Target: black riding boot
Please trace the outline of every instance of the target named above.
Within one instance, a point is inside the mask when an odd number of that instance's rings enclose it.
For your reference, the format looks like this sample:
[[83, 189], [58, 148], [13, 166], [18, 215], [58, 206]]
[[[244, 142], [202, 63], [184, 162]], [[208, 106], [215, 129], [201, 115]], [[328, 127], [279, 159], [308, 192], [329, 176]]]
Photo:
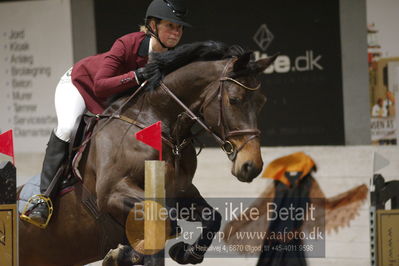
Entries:
[[65, 159], [67, 155], [67, 151], [69, 143], [62, 140], [57, 137], [53, 131], [47, 146], [46, 153], [44, 159], [43, 166], [41, 174], [40, 191], [43, 195], [45, 193], [54, 177], [59, 168]]
[[43, 164], [41, 175], [40, 189], [41, 195], [36, 195], [31, 198], [30, 203], [30, 207], [25, 211], [21, 217], [25, 220], [40, 227], [45, 228], [47, 225], [49, 218], [50, 212], [52, 212], [52, 203], [50, 199], [57, 190], [57, 183], [51, 190], [53, 191], [46, 192], [54, 178], [59, 168], [64, 161], [67, 155], [68, 143], [60, 139], [52, 132], [48, 143]]

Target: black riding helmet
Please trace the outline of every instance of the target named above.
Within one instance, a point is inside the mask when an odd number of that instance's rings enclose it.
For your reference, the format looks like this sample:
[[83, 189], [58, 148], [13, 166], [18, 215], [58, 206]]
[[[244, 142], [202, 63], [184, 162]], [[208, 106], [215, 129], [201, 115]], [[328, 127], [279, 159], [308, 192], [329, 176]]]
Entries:
[[192, 26], [184, 20], [187, 15], [189, 13], [184, 0], [153, 0], [150, 4], [147, 9], [145, 20], [145, 25], [148, 30], [160, 43], [164, 48], [170, 48], [172, 47], [167, 47], [159, 40], [158, 32], [154, 32], [151, 28], [148, 22], [152, 18], [156, 18], [161, 20], [165, 20], [176, 23], [183, 26], [190, 27]]

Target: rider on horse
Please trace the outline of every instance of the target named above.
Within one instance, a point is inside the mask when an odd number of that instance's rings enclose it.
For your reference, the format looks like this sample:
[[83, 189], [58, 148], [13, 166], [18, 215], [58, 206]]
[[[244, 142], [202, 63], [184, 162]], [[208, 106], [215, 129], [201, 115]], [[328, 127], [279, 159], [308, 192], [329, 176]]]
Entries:
[[65, 162], [72, 131], [78, 117], [87, 110], [95, 114], [101, 114], [107, 106], [106, 101], [112, 96], [126, 91], [131, 88], [136, 87], [149, 78], [143, 70], [148, 61], [149, 52], [163, 52], [175, 47], [179, 42], [182, 36], [184, 26], [190, 26], [185, 19], [187, 9], [183, 0], [153, 0], [147, 9], [144, 25], [139, 32], [130, 33], [117, 39], [108, 52], [85, 58], [77, 63], [64, 74], [56, 88], [55, 97], [55, 104], [58, 123], [57, 127], [51, 134], [46, 151], [41, 174], [40, 190], [42, 194], [33, 196], [30, 201], [31, 205], [21, 216], [22, 219], [43, 228], [47, 225], [51, 216], [49, 208], [52, 204], [49, 195], [54, 195], [48, 191], [56, 191], [56, 187], [50, 186], [60, 166]]

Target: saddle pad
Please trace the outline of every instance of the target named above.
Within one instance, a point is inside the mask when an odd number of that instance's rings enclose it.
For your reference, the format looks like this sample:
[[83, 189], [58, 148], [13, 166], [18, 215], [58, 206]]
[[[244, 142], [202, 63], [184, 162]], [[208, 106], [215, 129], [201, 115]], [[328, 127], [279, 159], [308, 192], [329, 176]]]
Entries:
[[22, 213], [25, 208], [26, 204], [27, 204], [29, 199], [34, 195], [40, 194], [40, 174], [38, 174], [29, 179], [29, 180], [23, 187], [20, 193], [18, 201], [18, 210], [20, 214]]

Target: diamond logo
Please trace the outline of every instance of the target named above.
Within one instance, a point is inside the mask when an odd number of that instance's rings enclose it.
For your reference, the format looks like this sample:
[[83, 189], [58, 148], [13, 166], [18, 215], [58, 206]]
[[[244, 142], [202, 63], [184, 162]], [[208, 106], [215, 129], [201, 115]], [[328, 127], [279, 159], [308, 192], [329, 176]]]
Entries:
[[261, 49], [261, 50], [265, 52], [269, 45], [270, 45], [274, 38], [274, 36], [267, 27], [266, 24], [262, 24], [253, 37], [253, 39], [255, 42]]

